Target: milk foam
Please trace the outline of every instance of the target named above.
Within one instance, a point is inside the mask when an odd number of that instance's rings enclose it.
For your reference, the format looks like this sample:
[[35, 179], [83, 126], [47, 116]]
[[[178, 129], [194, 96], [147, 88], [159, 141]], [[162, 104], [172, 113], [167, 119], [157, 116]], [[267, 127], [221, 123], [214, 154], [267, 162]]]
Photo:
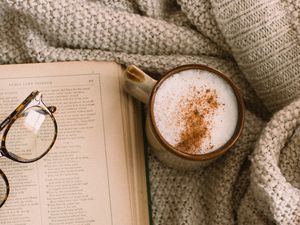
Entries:
[[182, 104], [182, 99], [186, 99], [188, 102], [191, 95], [191, 90], [195, 90], [199, 93], [203, 92], [206, 90], [212, 90], [216, 94], [219, 106], [211, 117], [210, 130], [210, 137], [205, 138], [195, 154], [204, 154], [216, 150], [226, 143], [233, 135], [237, 125], [238, 119], [238, 107], [237, 100], [232, 88], [225, 80], [210, 72], [196, 69], [191, 69], [173, 75], [163, 82], [157, 91], [154, 102], [154, 119], [158, 129], [166, 141], [171, 145], [175, 147], [178, 143], [181, 134], [185, 128], [184, 122], [181, 120], [185, 117], [179, 109], [179, 105]]

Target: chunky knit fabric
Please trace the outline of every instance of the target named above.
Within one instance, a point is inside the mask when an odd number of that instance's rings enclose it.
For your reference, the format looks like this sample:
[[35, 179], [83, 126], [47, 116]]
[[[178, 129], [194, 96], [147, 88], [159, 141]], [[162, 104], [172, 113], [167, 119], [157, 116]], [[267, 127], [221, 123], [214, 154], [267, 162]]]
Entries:
[[[149, 156], [151, 191], [154, 224], [184, 225], [271, 224], [300, 224], [300, 130], [300, 100], [296, 100], [300, 94], [300, 0], [134, 0], [130, 1], [116, 0], [0, 0], [0, 64], [15, 63], [60, 61], [77, 60], [112, 60], [122, 64], [135, 64], [150, 73], [158, 75], [167, 70], [180, 65], [194, 63], [206, 64], [223, 72], [233, 79], [243, 93], [247, 109], [245, 127], [242, 135], [237, 144], [225, 155], [206, 168], [200, 168], [194, 171], [179, 171], [167, 167], [157, 160], [150, 152]], [[279, 111], [274, 115], [269, 123], [265, 122], [274, 111]]]
[[259, 207], [266, 216], [273, 219], [280, 224], [300, 224], [300, 173], [300, 169], [299, 165], [300, 161], [300, 131], [299, 127], [300, 121], [300, 99], [286, 107], [281, 111], [275, 114], [273, 118], [267, 125], [260, 137], [253, 155], [252, 161], [251, 188], [249, 191], [254, 196]]

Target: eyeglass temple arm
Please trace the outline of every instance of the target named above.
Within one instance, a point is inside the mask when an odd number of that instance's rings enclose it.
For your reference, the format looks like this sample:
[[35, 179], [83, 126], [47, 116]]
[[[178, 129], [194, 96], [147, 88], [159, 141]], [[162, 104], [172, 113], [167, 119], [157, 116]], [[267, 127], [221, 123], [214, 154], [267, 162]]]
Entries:
[[[1, 121], [0, 127], [0, 131], [1, 131], [8, 125], [12, 118], [16, 115], [17, 111], [16, 110], [10, 114], [2, 123]], [[54, 106], [50, 106], [46, 108], [52, 113], [54, 113], [56, 111], [56, 107]], [[42, 114], [47, 114], [44, 111], [40, 109], [41, 110], [37, 110]], [[26, 113], [23, 115], [27, 115], [27, 113]]]

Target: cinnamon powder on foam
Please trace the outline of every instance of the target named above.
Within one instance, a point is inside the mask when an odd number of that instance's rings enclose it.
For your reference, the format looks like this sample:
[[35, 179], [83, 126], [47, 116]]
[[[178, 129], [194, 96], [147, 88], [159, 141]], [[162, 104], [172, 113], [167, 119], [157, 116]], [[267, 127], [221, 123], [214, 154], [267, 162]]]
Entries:
[[195, 87], [192, 87], [188, 98], [181, 99], [179, 103], [179, 113], [180, 117], [177, 123], [184, 123], [184, 128], [180, 134], [176, 145], [174, 146], [180, 151], [191, 154], [201, 154], [201, 148], [205, 140], [209, 141], [209, 146], [205, 148], [207, 148], [204, 153], [210, 150], [214, 147], [211, 143], [211, 131], [213, 116], [215, 115], [216, 111], [221, 105], [218, 101], [218, 97], [215, 90], [205, 89], [201, 91], [197, 91]]

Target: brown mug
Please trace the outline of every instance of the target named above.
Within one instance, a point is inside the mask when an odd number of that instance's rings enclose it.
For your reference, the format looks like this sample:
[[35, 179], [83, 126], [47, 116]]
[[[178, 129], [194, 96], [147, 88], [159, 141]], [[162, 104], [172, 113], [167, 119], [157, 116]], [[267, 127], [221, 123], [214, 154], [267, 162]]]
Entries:
[[[169, 166], [178, 169], [194, 169], [200, 166], [205, 166], [207, 165], [226, 152], [235, 144], [241, 134], [244, 123], [245, 111], [242, 97], [236, 85], [226, 76], [222, 73], [214, 69], [204, 65], [195, 64], [185, 65], [174, 68], [166, 73], [157, 81], [146, 74], [140, 69], [133, 65], [128, 66], [125, 71], [124, 80], [124, 90], [148, 106], [145, 130], [148, 141], [151, 146], [153, 151], [157, 158]], [[180, 150], [167, 142], [158, 128], [154, 118], [154, 104], [157, 92], [163, 83], [174, 74], [177, 74], [187, 70], [196, 70], [207, 71], [217, 76], [222, 79], [231, 87], [235, 97], [238, 109], [236, 126], [232, 136], [225, 144], [211, 152], [200, 154], [192, 154]]]

